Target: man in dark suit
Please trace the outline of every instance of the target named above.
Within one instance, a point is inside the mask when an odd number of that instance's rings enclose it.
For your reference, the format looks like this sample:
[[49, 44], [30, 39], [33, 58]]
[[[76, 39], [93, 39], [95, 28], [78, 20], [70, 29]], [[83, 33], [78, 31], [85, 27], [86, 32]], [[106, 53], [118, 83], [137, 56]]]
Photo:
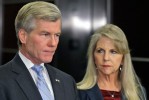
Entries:
[[61, 33], [61, 14], [58, 8], [53, 4], [47, 2], [41, 1], [36, 1], [27, 4], [22, 7], [19, 11], [16, 17], [15, 22], [15, 27], [17, 35], [18, 41], [19, 50], [18, 52], [12, 60], [5, 64], [1, 66], [0, 67], [0, 100], [50, 100], [52, 99], [44, 99], [38, 86], [38, 75], [33, 68], [34, 67], [36, 68], [40, 66], [43, 70], [41, 72], [44, 78], [45, 83], [47, 87], [51, 94], [45, 95], [46, 96], [52, 95], [50, 96], [55, 99], [52, 100], [78, 100], [79, 100], [78, 96], [74, 79], [69, 75], [55, 68], [48, 64], [46, 64], [51, 62], [59, 41], [59, 37]]

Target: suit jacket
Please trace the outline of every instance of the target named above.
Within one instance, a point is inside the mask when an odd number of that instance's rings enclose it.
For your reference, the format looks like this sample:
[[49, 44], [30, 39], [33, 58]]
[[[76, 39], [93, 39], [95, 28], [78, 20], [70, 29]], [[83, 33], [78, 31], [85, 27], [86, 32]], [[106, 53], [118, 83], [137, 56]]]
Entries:
[[[104, 100], [104, 99], [100, 90], [97, 84], [95, 86], [90, 89], [84, 90], [79, 90], [79, 94], [80, 100]], [[121, 100], [126, 100], [124, 95], [122, 95]]]
[[[16, 56], [9, 62], [4, 65], [0, 66], [0, 100], [42, 100], [41, 96], [30, 74], [28, 70], [25, 65], [17, 53]], [[47, 64], [45, 64], [45, 66], [47, 70], [51, 80], [52, 85], [55, 98], [55, 100], [79, 100], [78, 95], [78, 93], [76, 89], [76, 85], [74, 79], [69, 75]]]

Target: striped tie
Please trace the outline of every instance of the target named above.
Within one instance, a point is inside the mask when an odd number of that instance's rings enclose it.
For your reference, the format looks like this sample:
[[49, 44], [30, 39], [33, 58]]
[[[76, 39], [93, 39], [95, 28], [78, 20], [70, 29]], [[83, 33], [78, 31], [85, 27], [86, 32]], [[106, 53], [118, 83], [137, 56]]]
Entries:
[[36, 73], [37, 75], [37, 81], [36, 79], [37, 83], [38, 84], [36, 84], [41, 95], [43, 100], [54, 100], [54, 97], [52, 96], [50, 91], [47, 85], [42, 73], [43, 67], [39, 65], [35, 65], [32, 67], [32, 71], [33, 69]]

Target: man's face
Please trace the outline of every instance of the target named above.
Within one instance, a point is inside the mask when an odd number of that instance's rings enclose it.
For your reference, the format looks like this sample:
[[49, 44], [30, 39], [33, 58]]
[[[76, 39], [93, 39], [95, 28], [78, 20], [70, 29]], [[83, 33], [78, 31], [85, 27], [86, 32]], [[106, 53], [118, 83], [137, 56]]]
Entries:
[[[31, 60], [34, 64], [47, 63], [51, 62], [56, 49], [59, 41], [59, 37], [61, 33], [61, 21], [60, 19], [54, 22], [52, 22], [41, 20], [37, 20], [36, 23], [36, 27], [29, 33], [23, 32], [25, 33], [24, 36], [21, 36], [20, 41], [22, 42], [22, 46], [21, 51], [27, 58]], [[21, 39], [22, 37], [22, 41]]]

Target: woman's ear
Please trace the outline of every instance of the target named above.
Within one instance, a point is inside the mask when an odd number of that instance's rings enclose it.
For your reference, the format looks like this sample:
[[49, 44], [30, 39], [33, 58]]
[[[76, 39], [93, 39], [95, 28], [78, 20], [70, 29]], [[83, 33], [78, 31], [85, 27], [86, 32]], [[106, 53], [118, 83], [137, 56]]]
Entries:
[[123, 66], [124, 64], [124, 56], [123, 56], [120, 66]]
[[119, 70], [121, 71], [124, 64], [124, 56], [123, 58], [120, 65]]

